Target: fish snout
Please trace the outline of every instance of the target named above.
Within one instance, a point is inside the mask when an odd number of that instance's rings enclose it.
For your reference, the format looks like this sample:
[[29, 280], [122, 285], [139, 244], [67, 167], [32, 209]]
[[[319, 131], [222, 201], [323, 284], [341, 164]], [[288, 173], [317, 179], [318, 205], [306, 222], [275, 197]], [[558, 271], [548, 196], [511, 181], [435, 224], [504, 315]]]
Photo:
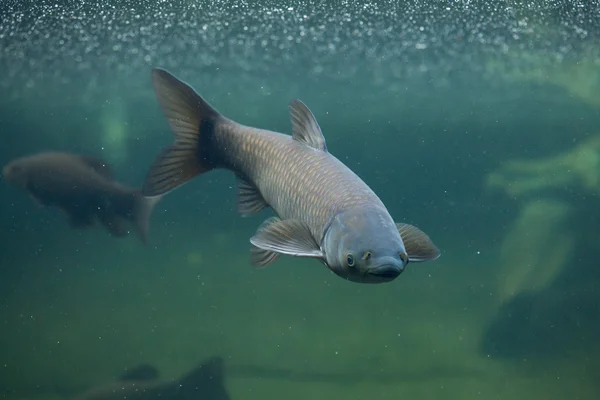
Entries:
[[368, 269], [368, 273], [377, 277], [388, 280], [392, 280], [399, 276], [404, 270], [404, 263], [394, 258], [390, 257], [386, 257], [376, 264], [372, 266]]
[[26, 175], [23, 168], [19, 165], [12, 162], [3, 167], [1, 173], [2, 171], [1, 179], [10, 184], [12, 184], [17, 186], [22, 187], [26, 186]]
[[0, 178], [6, 182], [11, 182], [14, 178], [13, 168], [12, 164], [7, 164], [9, 165], [5, 165], [2, 169]]

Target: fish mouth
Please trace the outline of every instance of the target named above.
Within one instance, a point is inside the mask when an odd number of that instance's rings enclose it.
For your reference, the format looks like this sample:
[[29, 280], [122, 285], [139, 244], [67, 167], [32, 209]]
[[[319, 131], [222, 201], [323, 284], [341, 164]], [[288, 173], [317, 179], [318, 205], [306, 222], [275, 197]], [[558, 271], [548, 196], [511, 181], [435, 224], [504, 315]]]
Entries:
[[401, 266], [393, 264], [385, 264], [375, 268], [369, 269], [368, 274], [382, 278], [389, 279], [393, 279], [399, 276], [403, 272], [403, 268]]

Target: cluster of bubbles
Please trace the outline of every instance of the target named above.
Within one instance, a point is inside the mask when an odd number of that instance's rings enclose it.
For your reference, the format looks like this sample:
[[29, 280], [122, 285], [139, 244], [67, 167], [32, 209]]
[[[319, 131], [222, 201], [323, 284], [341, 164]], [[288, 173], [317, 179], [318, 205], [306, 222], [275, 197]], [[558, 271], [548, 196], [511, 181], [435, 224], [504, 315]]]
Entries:
[[0, 13], [0, 89], [14, 91], [50, 83], [61, 84], [77, 78], [96, 83], [110, 78], [147, 85], [148, 68], [159, 65], [179, 72], [215, 69], [240, 74], [291, 73], [323, 77], [327, 79], [346, 79], [359, 76], [384, 84], [389, 77], [402, 78], [426, 74], [472, 73], [484, 68], [483, 58], [522, 54], [533, 54], [550, 62], [559, 62], [570, 55], [590, 50], [600, 37], [600, 11], [595, 2], [550, 0], [521, 2], [509, 0], [400, 1], [396, 0], [365, 1], [351, 0], [324, 1], [310, 0], [280, 1], [223, 0], [153, 1], [146, 0], [128, 1], [72, 0], [5, 1]]

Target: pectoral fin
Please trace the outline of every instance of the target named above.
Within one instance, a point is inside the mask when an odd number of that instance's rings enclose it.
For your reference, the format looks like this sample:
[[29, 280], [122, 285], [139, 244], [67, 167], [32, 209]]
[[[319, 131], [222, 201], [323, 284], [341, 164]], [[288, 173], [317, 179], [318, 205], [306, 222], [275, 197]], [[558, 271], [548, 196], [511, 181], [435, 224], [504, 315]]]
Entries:
[[409, 224], [401, 223], [397, 223], [396, 225], [404, 243], [407, 254], [410, 262], [423, 262], [437, 259], [440, 255], [440, 251], [426, 234], [416, 227]]
[[306, 257], [321, 258], [324, 256], [317, 242], [312, 235], [308, 227], [299, 220], [280, 220], [269, 223], [266, 220], [254, 236], [249, 241], [258, 248], [267, 251], [301, 257]]
[[[258, 268], [262, 268], [268, 266], [279, 258], [280, 253], [262, 249], [253, 245], [251, 245], [250, 255], [251, 263], [254, 267]], [[280, 221], [280, 218], [276, 217], [271, 217], [264, 221], [259, 227], [257, 231], [257, 234], [272, 224]]]

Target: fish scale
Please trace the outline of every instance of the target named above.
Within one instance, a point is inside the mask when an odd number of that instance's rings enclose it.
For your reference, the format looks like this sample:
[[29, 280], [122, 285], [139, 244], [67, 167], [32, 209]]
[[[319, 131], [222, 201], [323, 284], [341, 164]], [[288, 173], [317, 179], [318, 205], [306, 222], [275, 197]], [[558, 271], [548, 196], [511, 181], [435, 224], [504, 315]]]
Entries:
[[258, 268], [272, 264], [281, 254], [318, 259], [337, 275], [352, 281], [367, 283], [379, 283], [393, 280], [402, 272], [409, 261], [420, 262], [437, 258], [440, 252], [426, 234], [414, 226], [395, 222], [377, 195], [352, 171], [328, 151], [323, 134], [312, 112], [300, 100], [293, 100], [289, 107], [292, 129], [292, 136], [266, 130], [242, 125], [221, 115], [189, 86], [164, 70], [154, 69], [153, 82], [158, 99], [175, 135], [175, 141], [159, 155], [149, 170], [142, 190], [145, 196], [159, 197], [184, 184], [196, 176], [217, 168], [231, 170], [238, 178], [238, 211], [243, 215], [254, 214], [270, 206], [278, 216], [264, 220], [251, 240], [251, 263]]
[[[330, 153], [321, 152], [293, 140], [291, 136], [265, 130], [248, 127], [230, 121], [215, 132], [215, 150], [219, 152], [222, 166], [248, 177], [257, 187], [265, 200], [282, 219], [298, 219], [306, 223], [315, 237], [320, 241], [329, 222], [335, 214], [347, 208], [364, 205], [386, 208], [372, 190], [349, 169]], [[218, 151], [225, 148], [227, 151]]]

